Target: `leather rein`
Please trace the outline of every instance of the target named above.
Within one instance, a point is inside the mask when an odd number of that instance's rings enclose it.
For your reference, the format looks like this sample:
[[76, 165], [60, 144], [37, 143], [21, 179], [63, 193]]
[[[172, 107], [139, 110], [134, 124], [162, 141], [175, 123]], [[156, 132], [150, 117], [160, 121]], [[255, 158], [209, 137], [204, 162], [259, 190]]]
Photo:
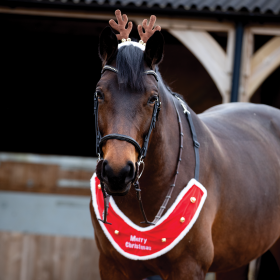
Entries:
[[[161, 103], [158, 98], [155, 102], [150, 126], [147, 135], [145, 136], [142, 149], [136, 140], [129, 136], [115, 133], [106, 135], [102, 137], [98, 125], [98, 98], [97, 91], [94, 95], [94, 113], [95, 119], [96, 141], [96, 152], [98, 156], [97, 169], [101, 170], [103, 159], [102, 146], [104, 142], [110, 139], [116, 139], [121, 141], [125, 141], [133, 145], [139, 154], [137, 163], [136, 164], [136, 174], [132, 183], [135, 189], [140, 208], [144, 219], [143, 223], [151, 225], [155, 225], [161, 217], [166, 207], [174, 189], [179, 171], [183, 147], [183, 140], [182, 123], [174, 98], [173, 101], [178, 119], [180, 136], [179, 155], [174, 180], [163, 203], [153, 221], [154, 222], [149, 222], [144, 211], [141, 195], [139, 180], [144, 170], [144, 163], [143, 159], [146, 157], [150, 135], [157, 121]], [[184, 113], [187, 117], [191, 132], [194, 146], [195, 156], [195, 178], [198, 182], [199, 176], [199, 144], [192, 119], [191, 114], [187, 109], [187, 105], [179, 96], [179, 95], [171, 91], [169, 87], [167, 87], [168, 91], [178, 100], [183, 108]], [[101, 179], [99, 177], [104, 200], [104, 208], [103, 219], [97, 219], [106, 224], [112, 224], [107, 222], [107, 218], [109, 206], [110, 195], [106, 191]], [[117, 69], [109, 65], [105, 65], [100, 73], [102, 74], [107, 70], [118, 73]], [[142, 73], [146, 75], [153, 75], [158, 83], [158, 77], [155, 71], [149, 70]], [[140, 167], [143, 163], [143, 168], [140, 174]]]

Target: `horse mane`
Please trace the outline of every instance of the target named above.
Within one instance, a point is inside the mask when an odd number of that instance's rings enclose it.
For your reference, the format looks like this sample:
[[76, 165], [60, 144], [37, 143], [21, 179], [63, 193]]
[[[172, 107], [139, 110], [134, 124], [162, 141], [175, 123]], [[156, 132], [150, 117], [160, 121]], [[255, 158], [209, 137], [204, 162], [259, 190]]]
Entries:
[[144, 68], [144, 55], [143, 51], [139, 48], [132, 45], [127, 45], [129, 46], [124, 46], [119, 49], [117, 55], [116, 60], [116, 64], [118, 71], [118, 76], [117, 74], [119, 86], [124, 89], [126, 88], [136, 92], [141, 92], [145, 91], [144, 74], [143, 76]]
[[[119, 85], [122, 89], [126, 88], [136, 92], [142, 92], [146, 90], [145, 85], [144, 78], [145, 80], [145, 75], [143, 75], [144, 69], [144, 52], [139, 48], [132, 45], [128, 45], [120, 48], [118, 51], [116, 59], [116, 64], [118, 71], [118, 81]], [[183, 96], [177, 93], [173, 92], [167, 84], [163, 79], [159, 71], [158, 64], [155, 70], [158, 76], [159, 80], [171, 94], [176, 95], [186, 103], [188, 103], [184, 100]]]
[[186, 100], [184, 98], [181, 94], [178, 93], [173, 91], [167, 83], [162, 77], [160, 71], [159, 73], [159, 69], [158, 64], [155, 69], [155, 71], [157, 74], [159, 81], [168, 92], [174, 96], [177, 96], [178, 97], [187, 104]]

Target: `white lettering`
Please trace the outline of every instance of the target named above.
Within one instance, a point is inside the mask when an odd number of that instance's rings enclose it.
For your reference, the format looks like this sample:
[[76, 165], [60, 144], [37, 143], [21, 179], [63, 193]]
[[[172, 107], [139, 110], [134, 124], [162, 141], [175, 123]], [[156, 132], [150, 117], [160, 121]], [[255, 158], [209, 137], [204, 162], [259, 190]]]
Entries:
[[130, 241], [135, 242], [143, 243], [143, 241], [145, 245], [147, 241], [147, 239], [138, 237], [137, 237], [134, 235], [130, 235]]
[[143, 245], [127, 242], [125, 242], [125, 247], [130, 248], [138, 249], [143, 250], [151, 250], [151, 247], [149, 246], [141, 246]]

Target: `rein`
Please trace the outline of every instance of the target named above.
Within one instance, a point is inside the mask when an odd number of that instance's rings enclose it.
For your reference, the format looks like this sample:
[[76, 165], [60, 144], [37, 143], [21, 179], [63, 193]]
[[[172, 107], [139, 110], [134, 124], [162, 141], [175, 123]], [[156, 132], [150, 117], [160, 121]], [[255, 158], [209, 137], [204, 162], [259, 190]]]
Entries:
[[[159, 221], [171, 197], [174, 187], [175, 187], [180, 165], [183, 147], [183, 136], [181, 119], [175, 102], [173, 98], [173, 101], [178, 119], [180, 138], [179, 155], [174, 180], [163, 203], [153, 221], [154, 222], [149, 222], [146, 216], [143, 206], [139, 181], [144, 169], [144, 163], [143, 159], [146, 157], [150, 135], [156, 123], [160, 109], [161, 102], [157, 99], [154, 106], [150, 127], [148, 132], [144, 139], [143, 147], [141, 148], [137, 141], [135, 141], [132, 137], [125, 135], [113, 133], [102, 137], [98, 125], [98, 98], [95, 92], [94, 99], [94, 111], [96, 135], [96, 152], [98, 156], [97, 169], [101, 170], [103, 161], [102, 146], [104, 142], [110, 139], [115, 139], [128, 142], [134, 146], [139, 154], [138, 160], [136, 163], [136, 175], [132, 183], [135, 189], [141, 212], [143, 216], [145, 224], [154, 225]], [[199, 148], [200, 144], [197, 140], [197, 137], [190, 112], [188, 111], [185, 103], [177, 94], [171, 91], [169, 87], [167, 87], [168, 91], [177, 99], [178, 99], [187, 117], [191, 132], [194, 146], [195, 156], [195, 179], [199, 182]], [[101, 179], [99, 177], [104, 200], [104, 208], [103, 219], [97, 219], [106, 224], [112, 224], [107, 222], [107, 218], [109, 206], [110, 195], [106, 191]], [[117, 69], [109, 65], [105, 65], [100, 73], [102, 74], [107, 70], [118, 73]], [[158, 83], [158, 77], [155, 71], [149, 70], [142, 73], [148, 75], [153, 75]], [[140, 174], [140, 167], [143, 163], [143, 168]]]

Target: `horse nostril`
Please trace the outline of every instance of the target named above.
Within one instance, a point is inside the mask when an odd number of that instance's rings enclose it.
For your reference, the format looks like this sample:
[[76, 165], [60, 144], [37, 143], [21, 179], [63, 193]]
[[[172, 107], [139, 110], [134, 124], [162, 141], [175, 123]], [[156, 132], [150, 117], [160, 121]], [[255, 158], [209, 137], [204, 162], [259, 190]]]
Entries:
[[123, 187], [125, 186], [133, 180], [135, 175], [135, 169], [134, 164], [130, 161], [128, 161], [126, 165], [118, 172], [114, 171], [114, 170], [107, 160], [104, 160], [102, 165], [101, 172], [101, 177], [104, 182], [112, 187]]
[[106, 160], [104, 160], [102, 166], [101, 176], [104, 180], [105, 177], [107, 177], [107, 172], [109, 171], [108, 168], [109, 168], [108, 161]]
[[127, 172], [126, 175], [125, 180], [125, 184], [127, 184], [131, 181], [133, 180], [135, 174], [134, 173], [134, 164], [130, 161], [129, 160], [126, 167], [125, 167]]

